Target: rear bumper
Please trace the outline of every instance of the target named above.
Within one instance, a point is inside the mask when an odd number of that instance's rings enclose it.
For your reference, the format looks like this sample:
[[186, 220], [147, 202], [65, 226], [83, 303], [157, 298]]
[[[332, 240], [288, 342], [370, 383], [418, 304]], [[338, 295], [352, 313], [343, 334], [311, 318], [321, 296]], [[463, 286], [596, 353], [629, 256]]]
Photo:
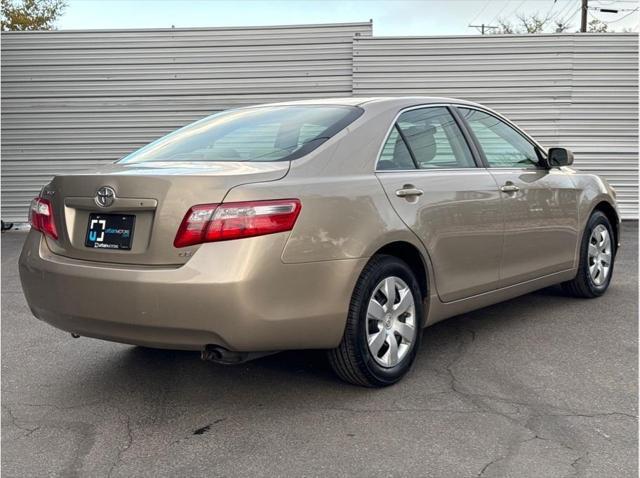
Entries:
[[155, 347], [198, 350], [209, 344], [219, 345], [233, 351], [248, 352], [311, 348], [333, 348], [339, 343], [344, 329], [351, 293], [366, 259], [328, 261], [285, 265], [280, 259], [287, 233], [202, 245], [186, 265], [178, 267], [138, 267], [81, 261], [52, 254], [39, 232], [30, 231], [19, 261], [20, 277], [27, 302], [36, 317], [60, 329], [84, 336], [119, 342]]

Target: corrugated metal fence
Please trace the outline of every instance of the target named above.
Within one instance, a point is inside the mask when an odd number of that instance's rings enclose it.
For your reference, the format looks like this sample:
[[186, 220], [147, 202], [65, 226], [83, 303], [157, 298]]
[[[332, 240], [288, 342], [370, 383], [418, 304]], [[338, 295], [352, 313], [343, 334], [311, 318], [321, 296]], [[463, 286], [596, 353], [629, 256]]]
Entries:
[[169, 131], [210, 113], [234, 106], [301, 98], [360, 95], [417, 95], [450, 96], [478, 101], [498, 110], [522, 126], [546, 146], [563, 145], [575, 150], [578, 167], [603, 174], [617, 188], [624, 218], [638, 218], [638, 36], [634, 34], [587, 34], [439, 37], [371, 37], [371, 23], [277, 27], [2, 33], [2, 220], [24, 221], [28, 201], [53, 174], [114, 160]]
[[236, 106], [314, 97], [350, 96], [352, 91], [352, 42], [355, 35], [370, 35], [372, 26], [368, 23], [274, 27], [92, 31], [20, 32], [2, 33], [2, 220], [7, 221], [25, 221], [29, 201], [54, 174], [115, 160], [170, 131], [214, 112]]
[[480, 102], [506, 115], [546, 146], [565, 146], [576, 152], [576, 168], [601, 174], [616, 188], [621, 209], [625, 218], [638, 218], [638, 34], [581, 34], [492, 36], [355, 38], [353, 92], [358, 96], [430, 95], [455, 97]]

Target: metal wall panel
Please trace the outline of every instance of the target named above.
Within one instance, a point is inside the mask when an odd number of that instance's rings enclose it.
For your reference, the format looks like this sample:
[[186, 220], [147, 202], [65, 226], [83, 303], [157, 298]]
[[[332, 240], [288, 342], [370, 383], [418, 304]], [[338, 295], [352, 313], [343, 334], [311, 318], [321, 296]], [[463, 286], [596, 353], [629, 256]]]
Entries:
[[455, 97], [480, 102], [506, 115], [546, 146], [565, 146], [576, 152], [576, 168], [601, 174], [616, 188], [623, 218], [638, 218], [638, 34], [574, 34], [440, 37], [369, 37], [354, 39], [353, 88], [354, 96], [392, 96], [419, 95]]
[[624, 218], [638, 217], [638, 38], [636, 34], [584, 34], [442, 37], [371, 37], [371, 23], [276, 27], [32, 32], [2, 32], [2, 218], [6, 221], [24, 221], [28, 201], [53, 174], [113, 161], [153, 139], [194, 120], [229, 107], [300, 98], [355, 95], [429, 95], [461, 97], [487, 104], [514, 120], [546, 146], [563, 145], [575, 150], [577, 167], [604, 175], [617, 189]]
[[114, 161], [163, 134], [205, 116], [230, 107], [303, 98], [350, 96], [352, 91], [352, 40], [355, 35], [371, 35], [371, 23], [273, 27], [31, 32], [3, 32], [1, 37], [2, 73], [2, 220], [24, 222], [29, 201], [54, 174]]

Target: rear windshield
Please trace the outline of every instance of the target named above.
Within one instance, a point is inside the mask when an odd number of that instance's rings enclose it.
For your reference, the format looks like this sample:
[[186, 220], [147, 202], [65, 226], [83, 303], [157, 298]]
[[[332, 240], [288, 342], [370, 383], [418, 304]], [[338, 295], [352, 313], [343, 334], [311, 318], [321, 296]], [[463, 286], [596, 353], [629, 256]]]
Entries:
[[155, 161], [274, 161], [295, 159], [309, 153], [349, 124], [362, 114], [362, 109], [349, 106], [303, 106], [258, 107], [231, 110], [215, 114], [178, 130], [138, 150], [119, 161], [121, 163], [137, 163]]

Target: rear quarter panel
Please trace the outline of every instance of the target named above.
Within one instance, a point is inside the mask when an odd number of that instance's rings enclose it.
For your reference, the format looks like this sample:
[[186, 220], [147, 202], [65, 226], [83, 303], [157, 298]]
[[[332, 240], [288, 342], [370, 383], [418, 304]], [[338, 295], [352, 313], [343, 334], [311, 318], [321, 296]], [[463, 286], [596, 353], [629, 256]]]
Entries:
[[311, 178], [290, 176], [277, 182], [255, 184], [234, 188], [227, 196], [226, 201], [254, 200], [292, 197], [301, 199], [302, 210], [282, 253], [282, 262], [294, 263], [368, 258], [386, 244], [396, 241], [406, 241], [422, 249], [420, 241], [404, 224], [393, 209], [376, 177], [372, 173], [346, 176], [324, 176], [320, 178]]
[[289, 263], [352, 259], [369, 257], [386, 244], [396, 241], [406, 241], [416, 246], [426, 256], [426, 252], [418, 239], [404, 224], [393, 209], [382, 187], [374, 174], [376, 159], [381, 145], [399, 107], [391, 108], [387, 105], [366, 107], [364, 114], [322, 147], [305, 157], [292, 161], [288, 175], [281, 180], [236, 187], [230, 190], [224, 201], [232, 201], [298, 197], [302, 203], [302, 211], [282, 253], [282, 261]]
[[[237, 201], [282, 198], [300, 198], [302, 205], [302, 211], [283, 249], [274, 253], [281, 254], [281, 261], [287, 264], [296, 264], [332, 261], [336, 264], [351, 263], [350, 278], [344, 290], [349, 298], [367, 258], [386, 245], [395, 242], [406, 242], [414, 246], [421, 254], [427, 266], [427, 282], [434, 283], [430, 258], [421, 241], [402, 221], [391, 205], [382, 186], [374, 173], [377, 154], [397, 110], [390, 110], [375, 114], [372, 120], [370, 111], [361, 118], [327, 144], [305, 157], [292, 162], [288, 176], [277, 181], [237, 186], [229, 191], [225, 201]], [[335, 267], [336, 274], [344, 273], [344, 268]], [[434, 297], [424, 298], [428, 304]]]

